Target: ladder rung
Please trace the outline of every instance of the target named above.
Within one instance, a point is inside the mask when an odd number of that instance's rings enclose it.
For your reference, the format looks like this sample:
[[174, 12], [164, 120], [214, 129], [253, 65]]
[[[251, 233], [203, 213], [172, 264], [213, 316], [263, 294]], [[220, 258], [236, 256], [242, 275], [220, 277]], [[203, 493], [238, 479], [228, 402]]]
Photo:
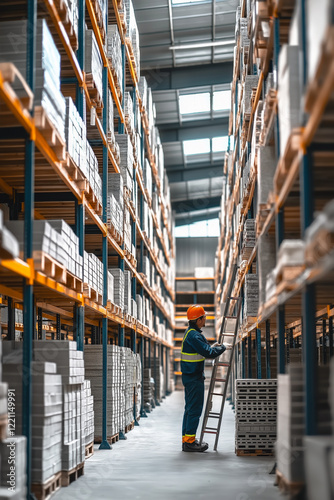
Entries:
[[230, 366], [230, 363], [226, 362], [218, 362], [217, 361], [216, 366], [223, 366], [227, 367]]
[[220, 416], [220, 413], [214, 412], [209, 412], [209, 415], [216, 416]]
[[217, 434], [217, 431], [214, 432], [212, 431], [203, 430], [202, 432], [204, 433]]
[[228, 315], [224, 316], [224, 318], [231, 319], [237, 319], [237, 317], [235, 316], [231, 316]]
[[208, 427], [205, 428], [208, 430], [217, 432], [217, 429]]
[[230, 337], [234, 337], [235, 336], [234, 333], [222, 332], [222, 335], [225, 336]]
[[211, 393], [211, 395], [222, 396], [224, 395], [221, 393], [213, 393], [215, 392]]
[[226, 382], [226, 379], [214, 378], [215, 381], [220, 382]]
[[208, 417], [209, 418], [213, 418], [218, 419], [221, 417], [219, 416], [214, 416], [216, 415], [213, 416], [209, 414]]

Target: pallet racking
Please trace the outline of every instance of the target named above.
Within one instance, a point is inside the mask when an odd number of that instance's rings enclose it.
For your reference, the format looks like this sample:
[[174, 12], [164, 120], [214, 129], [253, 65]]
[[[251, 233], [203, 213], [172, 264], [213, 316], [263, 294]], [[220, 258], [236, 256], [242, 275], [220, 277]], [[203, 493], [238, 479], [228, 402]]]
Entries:
[[[306, 257], [301, 266], [285, 267], [275, 286], [275, 290], [270, 299], [260, 303], [257, 314], [242, 318], [236, 352], [235, 373], [239, 378], [264, 377], [270, 378], [274, 368], [270, 351], [277, 350], [277, 374], [285, 373], [289, 359], [289, 349], [302, 347], [304, 371], [306, 435], [316, 434], [316, 363], [328, 364], [333, 352], [333, 278], [334, 266], [332, 238], [329, 234], [320, 234], [312, 241], [307, 240], [307, 230], [333, 197], [333, 161], [332, 144], [329, 131], [332, 125], [330, 110], [333, 104], [333, 64], [332, 55], [333, 28], [329, 19], [327, 31], [322, 33], [323, 40], [313, 75], [308, 75], [308, 26], [305, 13], [309, 1], [273, 0], [254, 2], [251, 9], [248, 2], [241, 0], [240, 16], [245, 22], [245, 29], [249, 38], [249, 47], [241, 47], [240, 38], [237, 38], [232, 86], [232, 103], [228, 135], [234, 136], [234, 149], [227, 152], [224, 165], [227, 187], [222, 203], [221, 235], [219, 240], [216, 285], [218, 289], [216, 307], [218, 317], [230, 282], [234, 262], [240, 267], [232, 295], [245, 297], [245, 281], [249, 274], [257, 274], [265, 255], [261, 248], [261, 238], [268, 235], [274, 242], [274, 258], [276, 265], [282, 240], [302, 239], [306, 246]], [[289, 33], [292, 23], [297, 23], [299, 36], [300, 70], [301, 108], [300, 126], [291, 130], [285, 149], [280, 151], [280, 138], [284, 125], [279, 123], [279, 100], [286, 97], [277, 94], [280, 87], [279, 72], [279, 59], [283, 45], [289, 43]], [[275, 150], [274, 173], [267, 200], [261, 206], [258, 202], [259, 190], [259, 147], [269, 145]], [[257, 240], [247, 259], [241, 257], [242, 241], [246, 222], [250, 218], [256, 220]], [[259, 77], [251, 92], [251, 112], [247, 117], [242, 111], [244, 86], [239, 83], [251, 74]], [[257, 141], [251, 143], [262, 111], [262, 119]], [[274, 85], [265, 90], [272, 72]]]
[[[0, 260], [2, 304], [8, 306], [7, 340], [15, 340], [15, 329], [23, 328], [24, 370], [27, 375], [28, 385], [23, 397], [24, 433], [28, 440], [28, 488], [29, 486], [31, 447], [29, 441], [31, 422], [31, 371], [33, 339], [42, 338], [42, 331], [47, 331], [42, 318], [51, 320], [53, 326], [48, 326], [51, 338], [76, 338], [78, 349], [84, 350], [84, 342], [103, 343], [103, 395], [107, 398], [107, 342], [131, 347], [134, 352], [140, 351], [143, 369], [145, 356], [160, 356], [167, 379], [172, 338], [163, 338], [155, 331], [122, 312], [107, 301], [107, 269], [111, 264], [132, 272], [132, 297], [136, 300], [136, 294], [147, 297], [153, 305], [154, 316], [168, 329], [174, 330], [174, 318], [171, 310], [166, 310], [166, 300], [174, 301], [173, 281], [169, 280], [164, 269], [173, 266], [174, 252], [170, 207], [166, 201], [162, 190], [155, 158], [148, 139], [147, 117], [138, 88], [139, 75], [135, 66], [131, 42], [126, 36], [119, 6], [115, 0], [110, 1], [105, 23], [108, 27], [108, 17], [116, 20], [122, 41], [123, 89], [118, 86], [104, 48], [104, 36], [96, 1], [78, 0], [79, 12], [78, 36], [74, 34], [64, 15], [63, 2], [29, 0], [29, 2], [15, 1], [4, 8], [4, 19], [27, 18], [31, 28], [27, 51], [27, 82], [18, 75], [13, 64], [0, 64], [0, 110], [3, 125], [0, 132], [0, 155], [2, 159], [0, 170], [1, 203], [9, 204], [11, 219], [24, 216], [26, 238], [23, 259]], [[66, 151], [64, 144], [50, 124], [40, 123], [36, 110], [31, 109], [34, 87], [35, 31], [37, 16], [45, 18], [61, 56], [61, 81], [64, 94], [73, 96], [80, 114], [83, 119], [85, 102], [88, 115], [94, 118], [91, 128], [93, 149], [99, 160], [99, 169], [103, 182], [103, 202], [101, 206], [94, 196], [88, 180], [84, 178]], [[144, 186], [143, 173], [138, 163], [134, 164], [134, 179], [139, 191], [139, 213], [129, 204], [134, 245], [137, 251], [135, 258], [126, 251], [115, 229], [107, 225], [107, 199], [108, 173], [119, 172], [118, 162], [107, 140], [107, 90], [110, 89], [119, 117], [118, 133], [128, 133], [124, 112], [124, 86], [130, 87], [134, 105], [139, 102], [140, 116], [135, 117], [140, 123], [142, 160], [147, 156], [152, 168], [154, 185], [161, 211], [161, 219], [153, 216], [154, 231], [158, 242], [158, 251], [142, 230], [142, 212], [145, 199], [152, 214], [152, 202]], [[56, 266], [49, 258], [39, 271], [34, 260], [32, 248], [33, 219], [61, 218], [74, 228], [79, 240], [80, 256], [87, 250], [95, 253], [102, 259], [104, 270], [103, 296], [86, 294], [81, 281], [64, 269], [61, 281]], [[103, 65], [103, 107], [95, 101], [84, 71], [85, 24], [94, 31]], [[143, 272], [143, 254], [147, 255], [161, 278], [162, 296], [150, 287]], [[104, 405], [102, 448], [109, 448], [106, 433], [106, 405]], [[23, 325], [15, 325], [15, 308], [23, 309]], [[17, 78], [21, 78], [22, 92], [17, 96], [12, 84]], [[164, 270], [158, 259], [158, 252], [163, 256]]]

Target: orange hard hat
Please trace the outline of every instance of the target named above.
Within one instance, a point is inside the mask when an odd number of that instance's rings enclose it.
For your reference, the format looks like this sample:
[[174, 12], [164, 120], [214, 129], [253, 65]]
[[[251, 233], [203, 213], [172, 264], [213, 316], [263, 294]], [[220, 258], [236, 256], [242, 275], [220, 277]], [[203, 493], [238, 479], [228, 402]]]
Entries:
[[198, 319], [199, 318], [202, 316], [206, 315], [206, 313], [203, 307], [199, 305], [193, 305], [189, 307], [187, 311], [187, 317], [189, 321]]

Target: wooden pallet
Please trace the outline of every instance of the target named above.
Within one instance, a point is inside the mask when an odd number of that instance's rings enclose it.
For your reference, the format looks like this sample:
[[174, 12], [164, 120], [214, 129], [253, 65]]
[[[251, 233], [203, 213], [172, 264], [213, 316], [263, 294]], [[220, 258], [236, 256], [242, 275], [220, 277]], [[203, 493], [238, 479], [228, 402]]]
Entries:
[[[3, 81], [9, 84], [15, 83], [16, 88], [15, 93], [16, 97], [18, 98], [23, 108], [28, 110], [32, 108], [34, 95], [23, 76], [19, 71], [14, 64], [10, 63], [0, 63], [0, 71]], [[1, 101], [0, 107], [0, 111], [3, 108], [8, 110], [7, 106]]]
[[334, 247], [334, 233], [330, 233], [327, 229], [321, 229], [308, 245], [305, 250], [306, 262], [312, 265], [317, 264], [319, 260], [329, 253]]
[[104, 27], [104, 23], [103, 14], [98, 0], [91, 0], [91, 4], [94, 11], [98, 27], [99, 27], [100, 33], [102, 38], [103, 44], [105, 44], [106, 32]]
[[241, 449], [236, 449], [235, 452], [237, 456], [261, 456], [259, 457], [268, 456], [272, 456], [274, 455], [274, 451], [269, 449], [261, 450], [257, 449], [253, 450], [247, 449], [249, 450]]
[[[119, 441], [119, 433], [116, 434], [112, 436], [107, 437], [107, 441], [111, 444], [114, 444]], [[102, 437], [100, 436], [94, 436], [94, 443], [99, 444], [103, 443], [102, 442]]]
[[85, 458], [86, 460], [91, 457], [94, 453], [94, 441], [92, 441], [92, 442], [85, 446]]
[[294, 498], [298, 496], [304, 489], [305, 488], [305, 484], [301, 482], [292, 482], [285, 478], [281, 472], [279, 472], [276, 468], [276, 481], [279, 489], [283, 494], [288, 495], [289, 495], [290, 498]]
[[87, 283], [83, 283], [83, 295], [90, 300], [100, 305], [103, 305], [103, 296], [100, 294], [88, 284]]
[[36, 127], [40, 132], [48, 144], [53, 150], [60, 161], [64, 161], [66, 158], [66, 146], [65, 142], [60, 135], [55, 126], [48, 117], [46, 112], [42, 106], [36, 106], [34, 109], [34, 119]]
[[60, 18], [70, 41], [70, 44], [74, 52], [78, 49], [78, 41], [76, 33], [70, 19], [69, 13], [67, 9], [67, 3], [63, 0], [54, 0], [54, 3], [57, 9]]
[[0, 440], [3, 440], [7, 438], [8, 434], [8, 418], [7, 414], [5, 414], [0, 416]]
[[54, 493], [60, 489], [62, 485], [61, 482], [61, 472], [54, 475], [43, 484], [33, 483], [31, 487], [32, 492], [37, 500], [48, 500]]
[[35, 271], [41, 272], [47, 276], [54, 279], [60, 283], [66, 284], [66, 271], [65, 267], [45, 252], [41, 251], [34, 251], [33, 253], [34, 267]]
[[292, 282], [296, 280], [305, 269], [305, 265], [301, 265], [299, 266], [285, 266], [281, 268], [276, 277], [276, 283], [278, 284], [282, 282], [283, 281], [288, 282]]
[[62, 163], [64, 167], [65, 167], [73, 181], [78, 187], [81, 191], [86, 191], [87, 187], [88, 181], [85, 177], [80, 169], [76, 164], [73, 159], [67, 151], [65, 160]]
[[92, 102], [95, 106], [98, 117], [102, 118], [103, 102], [102, 97], [99, 92], [96, 86], [92, 73], [86, 73], [85, 75], [85, 79], [87, 88], [90, 98]]
[[90, 204], [92, 208], [93, 208], [97, 215], [102, 215], [102, 204], [96, 195], [91, 186], [87, 181], [85, 191], [86, 197]]
[[83, 291], [83, 284], [81, 280], [67, 270], [66, 271], [66, 286], [71, 289], [74, 290], [78, 293], [82, 293]]
[[82, 462], [82, 463], [78, 465], [69, 471], [61, 471], [61, 485], [62, 487], [66, 487], [73, 482], [83, 475], [84, 475], [84, 468], [85, 462]]
[[125, 433], [127, 433], [134, 429], [134, 421], [131, 422], [131, 423], [125, 426]]

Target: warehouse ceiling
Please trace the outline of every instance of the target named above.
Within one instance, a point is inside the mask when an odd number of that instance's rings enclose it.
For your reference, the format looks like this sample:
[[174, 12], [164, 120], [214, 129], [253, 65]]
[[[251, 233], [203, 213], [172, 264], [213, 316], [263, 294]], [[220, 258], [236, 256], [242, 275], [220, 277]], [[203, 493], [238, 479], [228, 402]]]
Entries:
[[238, 0], [133, 0], [140, 36], [141, 58], [141, 72], [147, 79], [152, 89], [157, 112], [157, 123], [164, 149], [165, 163], [171, 187], [172, 204], [175, 212], [176, 224], [180, 225], [216, 217], [219, 210], [222, 187], [222, 170], [224, 153], [226, 149], [230, 100], [229, 90], [232, 77], [235, 19]]

